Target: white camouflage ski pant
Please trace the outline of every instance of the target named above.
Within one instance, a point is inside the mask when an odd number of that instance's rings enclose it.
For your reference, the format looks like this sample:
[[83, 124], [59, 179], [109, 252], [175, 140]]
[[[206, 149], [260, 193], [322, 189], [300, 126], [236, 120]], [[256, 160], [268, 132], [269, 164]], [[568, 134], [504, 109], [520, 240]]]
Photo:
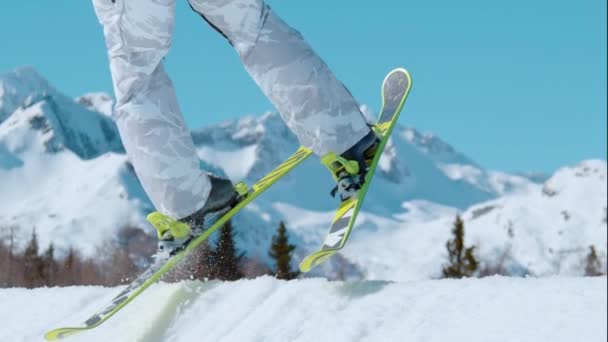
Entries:
[[[170, 48], [174, 22], [175, 0], [93, 0], [95, 10], [104, 30], [116, 100], [114, 115], [125, 149], [146, 192], [158, 210], [175, 218], [183, 218], [203, 207], [210, 190], [210, 184], [205, 172], [200, 170], [198, 157], [189, 131], [186, 126], [178, 105], [174, 88], [163, 67], [162, 60]], [[285, 23], [261, 0], [189, 0], [191, 7], [228, 40], [238, 53], [246, 69], [280, 113], [282, 118], [302, 143], [320, 156], [330, 151], [342, 154], [370, 131], [354, 98], [304, 40], [300, 34]]]

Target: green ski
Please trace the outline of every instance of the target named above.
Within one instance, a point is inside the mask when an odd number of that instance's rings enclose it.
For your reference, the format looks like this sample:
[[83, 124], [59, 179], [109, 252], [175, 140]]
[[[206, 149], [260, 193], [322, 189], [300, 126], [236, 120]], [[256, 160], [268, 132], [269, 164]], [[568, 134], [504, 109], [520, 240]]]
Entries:
[[[367, 170], [362, 187], [352, 196], [342, 200], [338, 209], [333, 219], [328, 233], [320, 249], [306, 257], [300, 264], [300, 271], [308, 272], [331, 257], [345, 246], [365, 197], [385, 146], [388, 141], [412, 86], [412, 81], [409, 72], [401, 67], [391, 71], [384, 80], [382, 88], [382, 110], [373, 128], [380, 139], [380, 143]], [[342, 167], [347, 169], [352, 166], [356, 169], [357, 165], [349, 165], [349, 161], [341, 160], [334, 155], [326, 164], [330, 164], [334, 161], [339, 161]]]
[[[179, 250], [164, 258], [157, 258], [153, 264], [121, 292], [106, 306], [86, 320], [82, 326], [59, 328], [46, 333], [45, 338], [50, 341], [58, 340], [97, 327], [106, 321], [144, 291], [148, 287], [160, 279], [214, 232], [221, 227], [244, 207], [252, 201], [303, 161], [313, 152], [309, 149], [301, 146], [295, 153], [250, 188], [242, 183], [237, 184], [236, 189], [240, 196], [240, 200], [228, 211], [223, 214], [210, 226], [199, 235], [192, 239]], [[163, 214], [153, 213], [149, 217], [157, 218]]]

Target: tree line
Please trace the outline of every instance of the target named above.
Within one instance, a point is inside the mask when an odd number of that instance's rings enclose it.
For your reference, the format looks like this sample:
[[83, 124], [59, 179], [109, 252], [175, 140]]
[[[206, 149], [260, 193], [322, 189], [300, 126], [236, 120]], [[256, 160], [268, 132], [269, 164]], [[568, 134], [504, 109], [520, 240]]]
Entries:
[[[121, 230], [116, 241], [105, 243], [97, 249], [96, 258], [86, 257], [73, 248], [69, 248], [68, 252], [62, 257], [57, 256], [54, 245], [50, 245], [44, 250], [40, 249], [35, 229], [25, 248], [19, 252], [15, 242], [14, 229], [10, 229], [8, 239], [0, 241], [0, 287], [21, 287], [32, 288], [46, 286], [95, 285], [114, 286], [130, 282], [151, 263], [156, 244], [155, 239], [148, 236], [139, 229], [130, 227]], [[285, 226], [281, 221], [273, 238], [268, 254], [275, 262], [275, 269], [270, 269], [261, 261], [256, 258], [248, 258], [236, 248], [235, 232], [230, 220], [219, 231], [216, 242], [213, 246], [208, 240], [203, 243], [181, 264], [164, 277], [164, 281], [178, 281], [184, 279], [203, 279], [235, 280], [243, 278], [250, 278], [262, 275], [273, 275], [279, 279], [289, 280], [297, 277], [299, 273], [292, 269], [291, 263], [295, 245], [290, 244]]]
[[[34, 230], [25, 248], [19, 251], [15, 244], [14, 229], [10, 229], [8, 238], [0, 241], [0, 287], [22, 287], [31, 288], [45, 286], [96, 285], [113, 286], [130, 282], [152, 262], [151, 257], [156, 249], [156, 240], [137, 228], [129, 227], [121, 229], [115, 242], [107, 242], [98, 248], [95, 258], [85, 257], [72, 247], [61, 258], [57, 255], [53, 243], [43, 250], [39, 247], [37, 234]], [[266, 275], [272, 275], [279, 279], [289, 280], [297, 278], [300, 273], [292, 268], [293, 254], [297, 246], [291, 243], [284, 222], [279, 224], [267, 254], [273, 261], [271, 269], [258, 257], [246, 257], [244, 253], [238, 250], [235, 240], [236, 233], [230, 221], [218, 231], [214, 244], [208, 240], [204, 242], [181, 264], [164, 277], [164, 281], [179, 281], [185, 279], [198, 279], [205, 280], [216, 279], [229, 281]], [[510, 275], [504, 264], [507, 257], [507, 253], [492, 264], [479, 262], [475, 252], [477, 246], [466, 246], [465, 241], [465, 225], [460, 216], [456, 216], [451, 232], [451, 237], [446, 243], [447, 261], [441, 268], [442, 278], [480, 277], [492, 275]], [[585, 276], [594, 276], [605, 275], [605, 267], [594, 246], [589, 246], [589, 250], [583, 262]]]

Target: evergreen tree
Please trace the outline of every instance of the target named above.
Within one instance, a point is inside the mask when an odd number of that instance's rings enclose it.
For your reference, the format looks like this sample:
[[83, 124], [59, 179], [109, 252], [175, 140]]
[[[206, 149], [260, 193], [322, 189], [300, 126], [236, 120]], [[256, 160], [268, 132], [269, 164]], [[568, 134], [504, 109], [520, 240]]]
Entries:
[[9, 282], [9, 253], [8, 247], [7, 247], [2, 239], [0, 239], [0, 288], [7, 287]]
[[291, 280], [297, 278], [299, 272], [292, 271], [291, 266], [292, 253], [295, 249], [295, 245], [289, 244], [288, 238], [285, 226], [281, 221], [277, 230], [277, 235], [273, 236], [271, 248], [269, 254], [276, 262], [276, 270], [275, 275], [277, 279]]
[[68, 286], [72, 285], [76, 285], [80, 279], [79, 275], [80, 263], [80, 259], [77, 253], [73, 247], [70, 247], [67, 255], [64, 260], [63, 264], [63, 268], [61, 271], [61, 285], [65, 285]]
[[7, 279], [8, 277], [7, 287], [19, 286], [23, 286], [23, 276], [21, 272], [22, 268], [22, 259], [20, 255], [15, 253], [15, 227], [11, 226], [9, 229], [9, 236], [7, 264]]
[[8, 271], [8, 281], [7, 286], [9, 287], [17, 285], [18, 279], [17, 271], [15, 271], [16, 267], [15, 266], [16, 262], [15, 249], [15, 227], [9, 227], [8, 246], [8, 267], [7, 265]]
[[602, 263], [598, 255], [594, 246], [593, 245], [589, 247], [590, 251], [586, 258], [585, 273], [586, 276], [599, 276], [603, 275], [602, 268]]
[[51, 243], [45, 252], [42, 258], [42, 271], [43, 269], [42, 276], [44, 285], [48, 286], [52, 286], [56, 285], [56, 281], [58, 270], [57, 263], [54, 258], [54, 247], [52, 243]]
[[472, 276], [478, 268], [478, 262], [473, 255], [474, 245], [465, 249], [464, 242], [465, 230], [463, 220], [457, 215], [452, 232], [453, 234], [453, 240], [450, 240], [445, 244], [448, 251], [449, 264], [443, 268], [443, 276], [447, 278], [459, 278]]
[[243, 278], [243, 276], [240, 267], [245, 254], [239, 254], [236, 248], [234, 240], [234, 234], [232, 225], [229, 220], [221, 229], [216, 248], [211, 254], [212, 262], [211, 278], [223, 280], [237, 280]]
[[42, 258], [38, 255], [39, 245], [38, 247], [37, 235], [34, 229], [32, 236], [24, 252], [23, 257], [23, 272], [24, 286], [28, 288], [38, 287], [42, 284], [43, 280], [43, 265]]

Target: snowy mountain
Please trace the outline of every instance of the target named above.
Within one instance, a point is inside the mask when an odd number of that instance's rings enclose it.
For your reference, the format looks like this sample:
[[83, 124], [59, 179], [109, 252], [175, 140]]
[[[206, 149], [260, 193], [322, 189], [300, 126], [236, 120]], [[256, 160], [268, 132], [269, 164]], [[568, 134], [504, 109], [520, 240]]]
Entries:
[[15, 156], [32, 152], [39, 153], [44, 152], [55, 153], [66, 149], [72, 152], [82, 159], [92, 159], [108, 152], [121, 152], [123, 148], [114, 123], [111, 119], [84, 108], [55, 90], [40, 76], [33, 70], [29, 68], [22, 68], [0, 78], [0, 109], [2, 126], [0, 133], [5, 151], [11, 153]]
[[[474, 243], [487, 262], [504, 261], [504, 267], [522, 274], [579, 274], [574, 264], [584, 256], [589, 245], [593, 243], [604, 256], [606, 251], [606, 161], [586, 161], [577, 166], [564, 168], [549, 178], [532, 173], [519, 175], [487, 170], [434, 135], [418, 133], [414, 128], [397, 127], [382, 159], [379, 173], [375, 179], [347, 250], [317, 272], [330, 276], [347, 267], [349, 276], [400, 280], [436, 277], [445, 258], [444, 246], [456, 213], [461, 212], [467, 226], [467, 243]], [[112, 98], [106, 94], [90, 93], [73, 100], [61, 94], [31, 68], [21, 68], [0, 77], [0, 238], [14, 226], [19, 240], [25, 242], [35, 228], [42, 246], [53, 242], [62, 252], [72, 245], [91, 257], [105, 240], [114, 238], [121, 227], [134, 226], [154, 234], [143, 218], [152, 208], [128, 161], [111, 117]], [[316, 157], [310, 159], [256, 201], [233, 220], [238, 230], [239, 247], [267, 262], [267, 250], [278, 222], [285, 221], [301, 258], [320, 244], [337, 202], [328, 195], [333, 182]], [[251, 184], [291, 154], [300, 145], [275, 112], [259, 116], [249, 116], [191, 132], [204, 168], [227, 175], [234, 181], [245, 180]]]
[[[323, 279], [309, 279], [286, 282], [267, 277], [231, 282], [182, 282], [175, 284], [157, 283], [103, 325], [94, 330], [70, 337], [70, 341], [198, 341], [247, 342], [251, 341], [284, 342], [333, 341], [337, 342], [466, 341], [475, 342], [502, 341], [603, 342], [607, 337], [606, 281], [602, 278], [573, 278], [525, 279], [496, 277], [460, 280], [429, 280], [405, 283], [380, 281], [350, 282], [329, 282]], [[79, 324], [86, 320], [92, 312], [106, 304], [121, 289], [83, 286], [79, 287], [0, 290], [1, 311], [0, 340], [16, 342], [39, 341], [45, 332], [54, 328]]]
[[[544, 276], [555, 274], [582, 275], [584, 257], [589, 251], [589, 246], [594, 245], [605, 257], [607, 236], [606, 215], [606, 161], [590, 160], [573, 167], [567, 167], [559, 170], [545, 183], [529, 187], [528, 191], [513, 193], [474, 205], [461, 213], [466, 229], [466, 243], [476, 246], [476, 252], [486, 267], [501, 267], [509, 274]], [[449, 229], [458, 210], [423, 201], [410, 201], [405, 204], [406, 213], [395, 215], [392, 225], [386, 219], [366, 213], [360, 225], [370, 227], [359, 231], [343, 255], [352, 262], [365, 265], [367, 279], [392, 279], [407, 280], [440, 277], [440, 270], [434, 266], [441, 260], [446, 260], [445, 243], [450, 237]]]

